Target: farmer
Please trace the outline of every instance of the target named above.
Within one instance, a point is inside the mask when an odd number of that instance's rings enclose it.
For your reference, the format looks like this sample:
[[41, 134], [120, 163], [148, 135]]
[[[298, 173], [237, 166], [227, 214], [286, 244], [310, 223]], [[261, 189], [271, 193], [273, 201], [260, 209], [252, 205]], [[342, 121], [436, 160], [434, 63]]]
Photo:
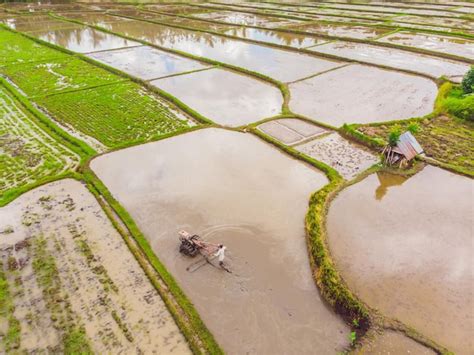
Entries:
[[223, 244], [219, 244], [218, 247], [217, 251], [214, 254], [215, 257], [218, 257], [219, 265], [220, 266], [225, 269], [224, 265], [225, 253], [226, 248]]

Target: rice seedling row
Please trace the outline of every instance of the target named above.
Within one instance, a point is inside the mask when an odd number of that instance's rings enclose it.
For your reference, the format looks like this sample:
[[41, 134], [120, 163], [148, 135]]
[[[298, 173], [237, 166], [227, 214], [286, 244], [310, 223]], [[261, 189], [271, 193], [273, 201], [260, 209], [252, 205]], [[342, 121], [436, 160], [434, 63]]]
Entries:
[[59, 175], [64, 172], [75, 167], [79, 161], [79, 157], [40, 129], [35, 123], [30, 115], [12, 96], [5, 88], [0, 87], [0, 193], [0, 197], [8, 190], [37, 182], [44, 178]]

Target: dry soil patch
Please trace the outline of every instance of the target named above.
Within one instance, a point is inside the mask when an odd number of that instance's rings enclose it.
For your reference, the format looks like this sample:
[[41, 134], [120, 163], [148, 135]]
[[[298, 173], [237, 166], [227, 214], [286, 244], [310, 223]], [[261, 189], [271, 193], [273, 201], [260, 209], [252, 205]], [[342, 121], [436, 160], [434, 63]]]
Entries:
[[293, 111], [319, 121], [338, 127], [346, 123], [364, 123], [394, 120], [423, 116], [432, 112], [435, 98], [437, 93], [437, 87], [431, 80], [397, 72], [361, 65], [350, 65], [315, 77], [294, 83], [290, 85], [291, 95], [290, 105]]

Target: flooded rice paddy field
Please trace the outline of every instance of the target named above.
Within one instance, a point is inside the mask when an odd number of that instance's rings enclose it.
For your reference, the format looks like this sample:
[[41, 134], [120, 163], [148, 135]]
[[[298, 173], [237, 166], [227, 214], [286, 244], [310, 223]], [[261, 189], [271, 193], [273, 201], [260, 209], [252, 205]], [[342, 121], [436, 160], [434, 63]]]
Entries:
[[11, 303], [10, 322], [0, 321], [2, 334], [14, 332], [11, 319], [16, 319], [20, 328], [13, 344], [1, 342], [2, 352], [50, 352], [57, 353], [70, 351], [70, 339], [75, 336], [82, 352], [107, 353], [127, 352], [184, 354], [191, 353], [184, 339], [162, 300], [93, 196], [82, 184], [74, 180], [62, 180], [41, 187], [22, 196], [9, 205], [0, 209], [0, 250], [2, 289], [6, 286], [10, 295], [1, 301]]
[[[191, 298], [207, 325], [228, 353], [310, 353], [316, 348], [325, 353], [334, 353], [346, 346], [348, 328], [322, 301], [311, 276], [305, 242], [303, 218], [306, 211], [309, 194], [325, 185], [327, 181], [323, 174], [279, 152], [265, 143], [250, 135], [218, 129], [204, 129], [166, 140], [124, 150], [95, 159], [92, 163], [92, 168], [127, 209], [143, 231], [157, 254]], [[215, 243], [222, 242], [229, 248], [228, 264], [233, 273], [227, 274], [208, 264], [191, 273], [185, 269], [197, 262], [176, 253], [179, 229], [185, 229]], [[125, 168], [123, 161], [129, 162]]]
[[426, 167], [423, 171], [408, 179], [400, 176], [383, 173], [374, 174], [341, 192], [331, 204], [327, 222], [329, 245], [338, 267], [349, 286], [364, 300], [389, 316], [397, 318], [460, 354], [472, 353], [473, 345], [471, 335], [473, 321], [473, 304], [473, 207], [474, 185], [473, 180], [433, 167]]
[[147, 80], [155, 79], [167, 76], [203, 69], [208, 67], [198, 62], [181, 57], [147, 46], [140, 46], [110, 51], [103, 51], [89, 54], [90, 57], [120, 70], [136, 77]]
[[[254, 80], [248, 77], [231, 72], [216, 68], [152, 81], [151, 84], [171, 94], [192, 108], [215, 122], [225, 126], [234, 127], [240, 126], [279, 114], [281, 110], [283, 99], [279, 90], [262, 81]], [[195, 90], [198, 85], [200, 90]]]
[[465, 39], [460, 39], [444, 36], [439, 36], [423, 34], [417, 34], [402, 32], [398, 32], [382, 38], [378, 41], [385, 42], [406, 45], [440, 52], [448, 54], [453, 54], [470, 59], [474, 59], [474, 41]]
[[372, 44], [337, 41], [310, 48], [310, 50], [321, 53], [335, 55], [344, 59], [361, 61], [367, 63], [383, 65], [396, 69], [403, 69], [422, 73], [434, 78], [438, 78], [444, 75], [456, 82], [461, 82], [463, 76], [469, 69], [469, 64], [440, 58], [439, 57], [417, 54], [403, 50], [376, 46]]
[[[293, 110], [316, 121], [320, 121], [335, 127], [341, 126], [345, 123], [387, 121], [426, 115], [431, 112], [437, 90], [436, 85], [431, 81], [427, 79], [397, 72], [384, 70], [367, 66], [353, 64], [289, 85], [292, 94], [290, 106]], [[345, 85], [340, 87], [343, 80]]]
[[[324, 1], [319, 3], [266, 3], [244, 2], [140, 5], [112, 4], [0, 4], [0, 22], [13, 31], [0, 28], [0, 74], [15, 86], [13, 94], [0, 87], [0, 166], [9, 166], [0, 173], [0, 206], [14, 188], [75, 171], [81, 180], [85, 159], [62, 146], [63, 135], [50, 137], [46, 125], [38, 125], [23, 100], [29, 99], [63, 129], [102, 152], [124, 147], [91, 160], [92, 169], [131, 216], [226, 353], [340, 353], [349, 349], [356, 323], [346, 324], [323, 300], [313, 278], [305, 236], [305, 218], [311, 194], [329, 183], [324, 174], [249, 133], [264, 133], [298, 158], [323, 162], [353, 184], [344, 188], [331, 204], [327, 221], [328, 243], [339, 273], [362, 301], [459, 354], [472, 353], [469, 331], [472, 327], [472, 266], [473, 180], [429, 166], [409, 179], [384, 173], [362, 174], [381, 161], [377, 151], [362, 147], [335, 130], [345, 124], [386, 122], [432, 114], [441, 76], [458, 83], [474, 60], [470, 4], [349, 3]], [[77, 335], [79, 343], [99, 353], [190, 353], [189, 346], [157, 293], [92, 195], [76, 180], [60, 180], [27, 192], [0, 210], [1, 276], [9, 287], [8, 315], [0, 314], [0, 351], [68, 351], [67, 334]], [[206, 240], [227, 245], [226, 264], [233, 273], [222, 272], [216, 260], [188, 259], [177, 252], [179, 229], [198, 234]], [[432, 353], [428, 348], [396, 331], [377, 328], [378, 335], [362, 338], [360, 351], [367, 354]], [[52, 262], [54, 299], [46, 293], [41, 258]], [[65, 53], [23, 37], [17, 31], [72, 51]], [[208, 120], [215, 126], [184, 133]], [[19, 338], [8, 316], [16, 318], [21, 326]]]

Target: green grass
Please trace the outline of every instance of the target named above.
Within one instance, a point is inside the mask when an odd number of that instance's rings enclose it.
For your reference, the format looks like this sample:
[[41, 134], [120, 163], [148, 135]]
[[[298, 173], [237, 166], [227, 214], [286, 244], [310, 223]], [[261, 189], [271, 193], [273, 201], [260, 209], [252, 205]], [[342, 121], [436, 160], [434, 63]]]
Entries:
[[38, 98], [37, 102], [49, 111], [52, 116], [61, 123], [71, 126], [85, 134], [95, 138], [108, 147], [118, 147], [127, 143], [153, 140], [163, 135], [190, 127], [187, 122], [179, 119], [175, 111], [166, 103], [162, 99], [132, 82], [119, 84]]
[[41, 96], [65, 91], [76, 90], [113, 83], [124, 79], [113, 74], [103, 69], [92, 65], [74, 57], [51, 59], [40, 62], [29, 63], [18, 65], [11, 65], [0, 68], [0, 72], [4, 74], [25, 92], [28, 96]]
[[51, 48], [43, 46], [20, 35], [0, 28], [0, 67], [8, 65], [16, 65], [36, 61], [42, 61], [54, 58], [66, 58], [65, 54]]
[[8, 327], [5, 334], [0, 334], [6, 350], [8, 352], [19, 348], [21, 339], [21, 327], [19, 321], [15, 318], [14, 313], [15, 309], [10, 291], [9, 284], [4, 271], [4, 267], [2, 262], [0, 260], [0, 319], [4, 319], [8, 322]]
[[62, 334], [62, 340], [65, 354], [93, 354], [84, 328], [80, 323], [72, 309], [70, 304], [66, 299], [63, 291], [58, 269], [54, 257], [49, 253], [47, 240], [43, 236], [39, 236], [33, 239], [33, 257], [32, 266], [37, 279], [38, 284], [41, 289], [46, 305], [50, 312], [54, 325]]
[[402, 132], [406, 131], [409, 125], [416, 121], [420, 129], [414, 134], [417, 139], [425, 151], [427, 156], [445, 164], [457, 167], [469, 175], [474, 175], [474, 122], [444, 115], [441, 115], [433, 118], [427, 118], [423, 120], [410, 120], [380, 125], [366, 125], [358, 127], [358, 131], [369, 137], [386, 140], [391, 129], [395, 126], [399, 126]]
[[35, 123], [35, 119], [7, 89], [0, 84], [0, 136], [0, 202], [10, 189], [14, 189], [35, 183], [45, 178], [59, 176], [67, 171], [72, 169], [79, 164], [80, 157], [71, 150], [60, 144], [52, 137], [47, 134]]
[[473, 122], [474, 122], [474, 94], [464, 94], [460, 87], [453, 87], [447, 94], [445, 98], [442, 100], [441, 105], [444, 110], [450, 114], [459, 118]]

